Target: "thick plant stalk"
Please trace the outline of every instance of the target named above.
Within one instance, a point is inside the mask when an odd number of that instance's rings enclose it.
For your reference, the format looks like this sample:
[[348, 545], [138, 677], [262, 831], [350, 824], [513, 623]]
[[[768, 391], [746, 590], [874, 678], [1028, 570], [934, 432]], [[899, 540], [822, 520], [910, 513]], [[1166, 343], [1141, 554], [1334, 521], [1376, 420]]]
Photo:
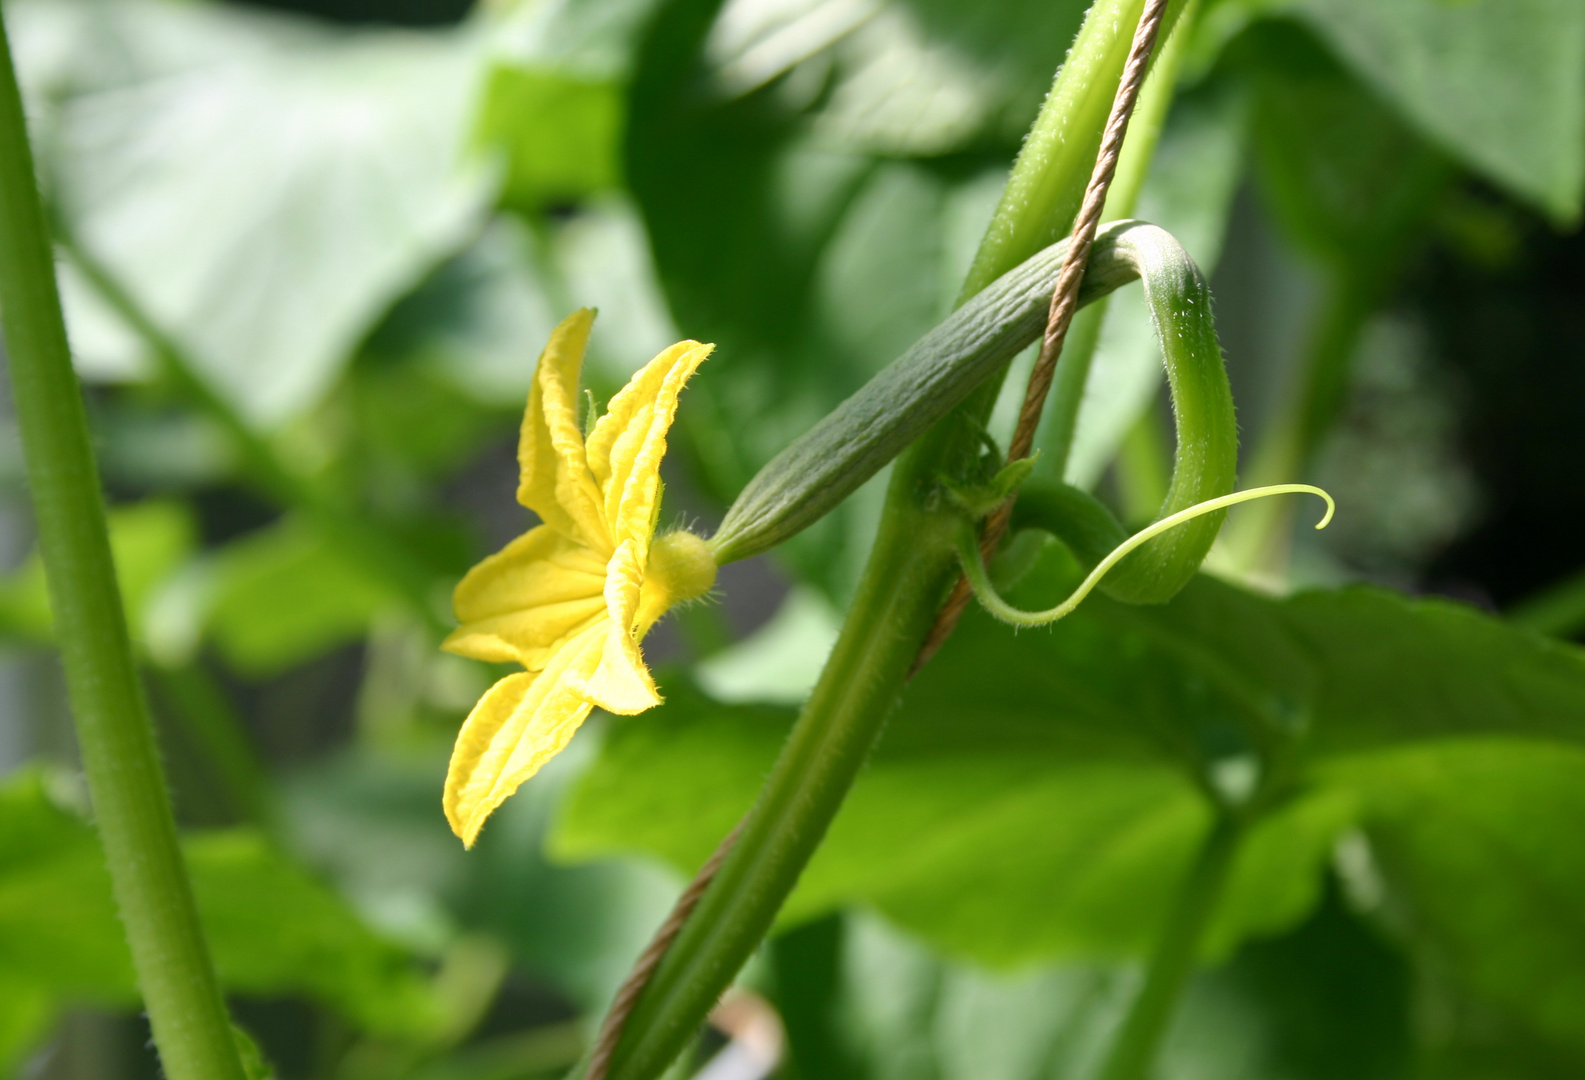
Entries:
[[102, 499], [81, 394], [71, 364], [45, 219], [39, 200], [20, 96], [4, 30], [0, 23], [0, 311], [37, 526], [70, 699], [106, 859], [164, 1071], [173, 1080], [244, 1080], [238, 1051], [198, 922], [143, 691], [137, 677], [110, 552]]
[[[1132, 40], [1092, 170], [1075, 223], [1063, 267], [1051, 299], [1049, 316], [1041, 347], [1029, 379], [1016, 427], [1008, 448], [1009, 462], [1029, 457], [1056, 367], [1079, 303], [1079, 291], [1131, 117], [1169, 7], [1169, 0], [1145, 0]], [[948, 639], [971, 599], [971, 590], [967, 576], [959, 578], [930, 631], [913, 666], [917, 672]], [[1012, 515], [1011, 499], [988, 517], [981, 538], [982, 554], [988, 559], [1000, 545]], [[1087, 352], [1093, 352], [1094, 343], [1089, 342]]]
[[1123, 1020], [1098, 1080], [1145, 1080], [1155, 1059], [1184, 987], [1194, 971], [1206, 927], [1216, 907], [1236, 855], [1241, 829], [1236, 819], [1220, 811], [1176, 897], [1161, 938], [1147, 966], [1144, 981]]
[[[652, 1080], [665, 1070], [759, 942], [830, 824], [895, 703], [956, 571], [953, 538], [960, 518], [939, 496], [940, 477], [965, 475], [980, 452], [978, 430], [994, 401], [1000, 378], [993, 375], [959, 410], [934, 426], [896, 463], [875, 545], [834, 651], [733, 848], [639, 998], [610, 1058], [609, 1080]], [[1093, 7], [1019, 160], [962, 295], [966, 299], [1068, 231], [1085, 187], [1144, 0], [1101, 0]], [[1182, 2], [1173, 0], [1162, 29], [1169, 29]]]
[[[917, 484], [894, 482], [875, 547], [852, 609], [863, 618], [850, 617], [801, 717], [742, 828], [741, 835], [644, 990], [611, 1061], [610, 1080], [648, 1080], [661, 1074], [767, 931], [833, 819], [894, 704], [922, 638], [934, 618], [944, 577], [955, 567], [951, 538], [960, 520], [950, 508], [923, 508]], [[928, 458], [913, 454], [911, 476], [935, 477]]]
[[[1178, 24], [1160, 48], [1134, 110], [1101, 215], [1102, 222], [1131, 217], [1134, 213], [1175, 93], [1178, 75], [1201, 0], [1189, 0], [1179, 17]], [[1041, 450], [1040, 473], [1058, 480], [1064, 480], [1086, 386], [1109, 303], [1103, 301], [1077, 314], [1067, 336], [1051, 389], [1038, 440]]]
[[[961, 304], [1036, 251], [1068, 234], [1080, 209], [1129, 53], [1129, 46], [1144, 9], [1146, 0], [1095, 0], [1018, 157], [993, 219], [971, 265], [959, 298]], [[1185, 5], [1183, 0], [1170, 0], [1159, 28], [1169, 33]]]

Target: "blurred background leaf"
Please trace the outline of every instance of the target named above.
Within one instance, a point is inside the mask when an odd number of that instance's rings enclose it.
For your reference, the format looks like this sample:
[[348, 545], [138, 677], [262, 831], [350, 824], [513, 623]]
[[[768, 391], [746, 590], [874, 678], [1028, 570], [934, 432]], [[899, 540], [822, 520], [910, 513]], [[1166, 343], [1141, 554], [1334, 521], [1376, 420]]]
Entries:
[[325, 393], [349, 351], [384, 308], [468, 236], [490, 196], [489, 169], [464, 160], [460, 137], [474, 104], [480, 44], [467, 34], [418, 37], [394, 31], [353, 37], [238, 11], [154, 3], [117, 7], [109, 18], [97, 18], [76, 67], [47, 88], [60, 94], [57, 128], [45, 144], [59, 199], [80, 241], [192, 355], [201, 375], [254, 423], [273, 426], [301, 411]]
[[[334, 896], [276, 854], [257, 835], [236, 831], [195, 836], [185, 845], [201, 917], [222, 981], [229, 990], [263, 994], [304, 993], [372, 1030], [417, 1035], [433, 1024], [436, 1008], [425, 980], [402, 951], [373, 933]], [[22, 774], [9, 781], [4, 793], [5, 836], [3, 965], [5, 982], [54, 998], [120, 1002], [135, 1000], [135, 982], [98, 845], [88, 824], [52, 803], [40, 774]]]

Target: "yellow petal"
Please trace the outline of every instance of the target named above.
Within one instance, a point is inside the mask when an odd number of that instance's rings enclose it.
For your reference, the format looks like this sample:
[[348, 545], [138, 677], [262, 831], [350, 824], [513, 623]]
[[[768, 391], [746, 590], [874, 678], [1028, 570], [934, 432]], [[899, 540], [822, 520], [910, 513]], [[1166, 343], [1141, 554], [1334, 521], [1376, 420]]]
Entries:
[[677, 398], [686, 381], [714, 348], [689, 340], [669, 347], [633, 376], [625, 388], [612, 399], [608, 411], [598, 420], [588, 440], [587, 461], [604, 497], [603, 509], [614, 546], [628, 540], [639, 541], [641, 562], [647, 551], [659, 490], [659, 466], [666, 449], [666, 436], [676, 411]]
[[608, 712], [626, 715], [639, 713], [660, 703], [661, 699], [643, 659], [636, 635], [636, 624], [643, 580], [643, 563], [639, 560], [637, 543], [629, 539], [620, 544], [611, 561], [605, 585], [605, 597], [608, 617], [597, 665], [586, 673], [570, 668], [565, 678], [570, 688]]
[[447, 651], [489, 662], [517, 662], [533, 671], [543, 667], [549, 652], [561, 641], [606, 616], [605, 584], [606, 566], [592, 551], [547, 526], [538, 526], [472, 568], [455, 589], [453, 603], [460, 626], [442, 644]]
[[544, 522], [570, 538], [580, 539], [604, 556], [613, 549], [600, 491], [588, 467], [577, 415], [579, 375], [594, 315], [591, 309], [581, 309], [564, 320], [555, 330], [539, 360], [522, 426], [519, 446], [520, 480], [517, 500], [540, 515]]
[[602, 636], [596, 631], [580, 635], [554, 654], [543, 672], [513, 674], [497, 682], [481, 699], [463, 724], [451, 760], [443, 796], [444, 811], [455, 833], [471, 848], [487, 816], [564, 747], [591, 711], [591, 703], [570, 690], [561, 679], [566, 668], [573, 665], [586, 666], [590, 655], [597, 655]]

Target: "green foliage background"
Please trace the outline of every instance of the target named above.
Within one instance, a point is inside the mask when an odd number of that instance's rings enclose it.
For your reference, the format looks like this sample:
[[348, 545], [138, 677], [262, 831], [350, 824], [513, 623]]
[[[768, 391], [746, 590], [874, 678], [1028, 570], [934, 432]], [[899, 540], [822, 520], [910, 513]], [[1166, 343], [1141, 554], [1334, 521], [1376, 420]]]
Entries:
[[[587, 380], [602, 399], [676, 337], [719, 344], [685, 398], [668, 467], [668, 519], [711, 524], [754, 471], [948, 313], [1017, 147], [1085, 10], [1081, 0], [538, 0], [382, 11], [385, 23], [175, 0], [5, 0], [59, 235], [59, 272], [114, 508], [113, 539], [130, 618], [156, 704], [202, 915], [236, 1013], [281, 1078], [548, 1076], [568, 1066], [677, 889], [749, 804], [832, 640], [879, 513], [876, 483], [770, 557], [725, 571], [717, 601], [679, 612], [649, 640], [668, 704], [639, 718], [598, 720], [463, 853], [440, 817], [439, 786], [455, 726], [495, 673], [435, 651], [455, 577], [530, 523], [512, 501], [514, 432], [540, 343], [572, 306], [600, 307]], [[1585, 627], [1575, 540], [1585, 501], [1568, 397], [1585, 357], [1577, 310], [1585, 171], [1585, 7], [1572, 0], [1204, 0], [1138, 215], [1172, 230], [1211, 277], [1246, 441], [1246, 478], [1325, 482], [1341, 503], [1334, 534], [1293, 539], [1236, 515], [1210, 569], [1169, 605], [1139, 609], [1096, 598], [1054, 629], [1016, 634], [975, 613], [912, 688], [746, 982], [777, 1005], [790, 1037], [785, 1076], [1066, 1080], [1094, 1071], [1218, 798], [1247, 799], [1252, 819], [1158, 1076], [1548, 1080], [1585, 1068], [1585, 654], [1564, 639]], [[2, 450], [0, 618], [0, 1071], [61, 1079], [151, 1075], [130, 971], [69, 740], [14, 438]], [[1165, 425], [1159, 361], [1137, 295], [1109, 304], [1067, 477], [1141, 519], [1160, 497]], [[1061, 545], [1030, 539], [1014, 595], [1042, 607], [1075, 571]], [[683, 52], [651, 34], [657, 15], [701, 31]]]

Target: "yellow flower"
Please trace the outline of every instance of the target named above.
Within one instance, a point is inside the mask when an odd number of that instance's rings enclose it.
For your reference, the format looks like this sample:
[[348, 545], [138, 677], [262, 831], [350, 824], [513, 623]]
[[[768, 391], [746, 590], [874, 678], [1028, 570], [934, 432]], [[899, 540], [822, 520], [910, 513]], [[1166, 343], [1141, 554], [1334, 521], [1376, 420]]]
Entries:
[[661, 702], [638, 645], [654, 622], [673, 604], [705, 594], [714, 582], [716, 564], [704, 540], [684, 531], [653, 538], [662, 491], [658, 473], [680, 390], [714, 346], [684, 340], [664, 351], [633, 376], [584, 438], [577, 422], [579, 374], [594, 314], [585, 308], [558, 325], [539, 361], [521, 431], [519, 500], [544, 522], [471, 569], [455, 589], [454, 606], [460, 625], [442, 646], [452, 652], [490, 662], [517, 662], [527, 670], [500, 679], [475, 706], [459, 732], [444, 791], [444, 809], [455, 832], [470, 848], [488, 815], [567, 744], [594, 706], [619, 714], [636, 714]]

